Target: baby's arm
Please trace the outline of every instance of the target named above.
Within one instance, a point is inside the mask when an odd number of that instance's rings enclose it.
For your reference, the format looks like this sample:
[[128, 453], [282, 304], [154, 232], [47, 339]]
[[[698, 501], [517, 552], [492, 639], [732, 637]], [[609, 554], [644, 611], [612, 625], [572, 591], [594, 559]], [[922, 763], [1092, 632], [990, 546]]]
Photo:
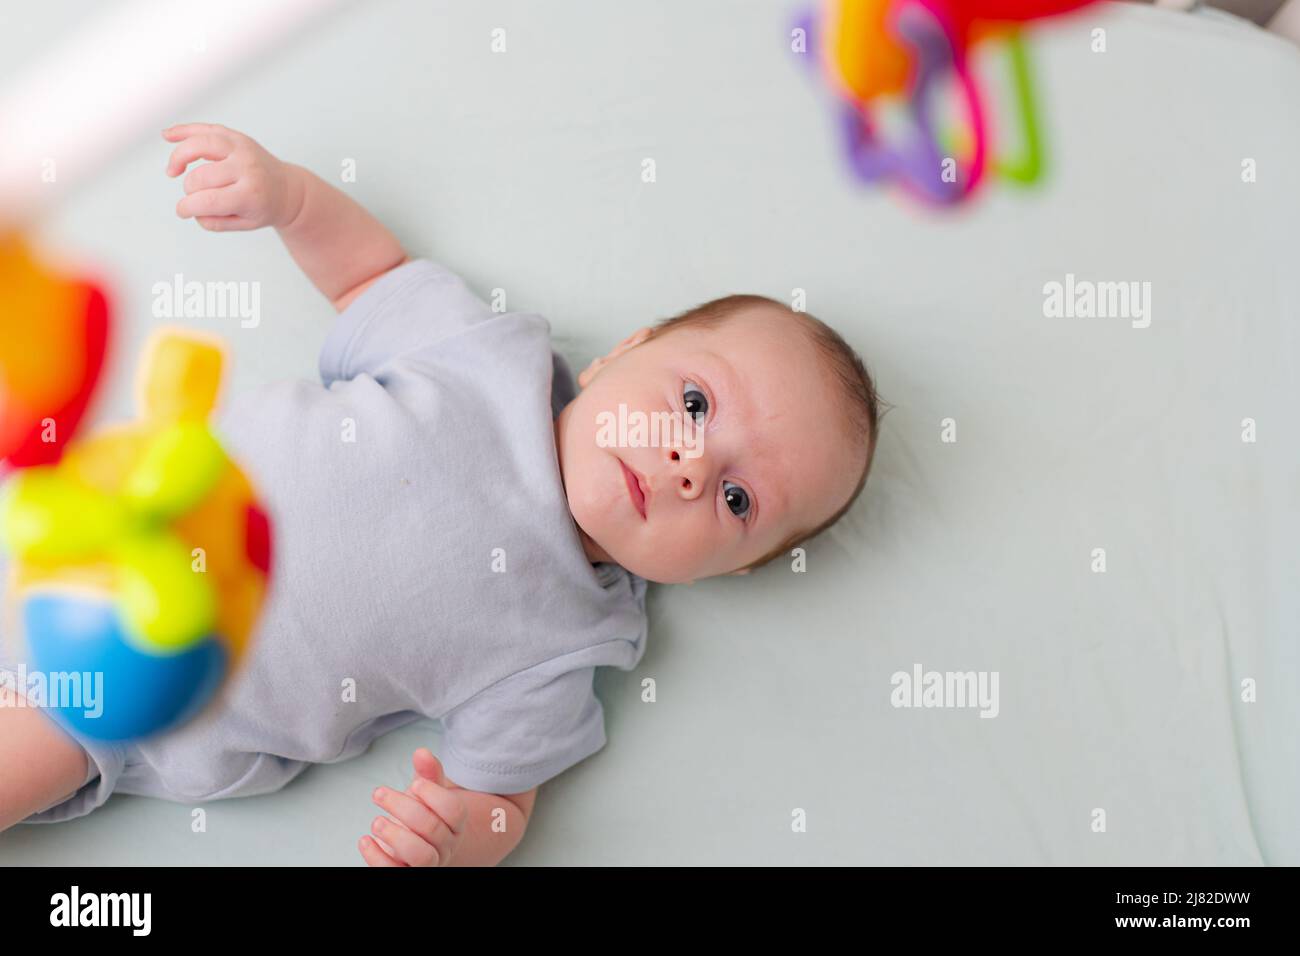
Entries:
[[293, 216], [283, 224], [277, 224], [277, 231], [292, 256], [306, 274], [340, 311], [384, 273], [406, 261], [407, 257], [393, 234], [355, 201], [303, 167], [284, 163], [287, 186], [292, 200]]
[[13, 687], [12, 678], [0, 685], [0, 769], [0, 831], [71, 796], [81, 787], [88, 770], [88, 755], [72, 738], [57, 725], [44, 707], [31, 704], [24, 695]]
[[178, 144], [168, 161], [167, 174], [174, 177], [198, 159], [211, 160], [190, 170], [184, 182], [186, 197], [179, 202], [176, 211], [183, 219], [193, 216], [202, 227], [213, 231], [249, 230], [272, 225], [302, 270], [339, 311], [386, 272], [408, 259], [394, 235], [355, 201], [303, 167], [282, 162], [245, 134], [214, 124], [183, 124], [163, 131], [164, 139]]

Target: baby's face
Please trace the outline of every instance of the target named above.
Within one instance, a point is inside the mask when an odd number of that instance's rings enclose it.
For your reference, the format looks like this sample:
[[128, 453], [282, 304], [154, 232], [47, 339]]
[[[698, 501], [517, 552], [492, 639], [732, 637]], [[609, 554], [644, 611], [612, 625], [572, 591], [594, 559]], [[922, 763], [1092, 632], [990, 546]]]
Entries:
[[581, 391], [556, 420], [557, 449], [568, 503], [590, 560], [611, 560], [648, 580], [676, 584], [734, 571], [764, 555], [791, 535], [817, 526], [847, 502], [865, 465], [865, 451], [845, 438], [841, 397], [805, 331], [770, 307], [758, 306], [713, 328], [685, 327], [650, 337], [650, 329], [639, 330], [577, 377]]

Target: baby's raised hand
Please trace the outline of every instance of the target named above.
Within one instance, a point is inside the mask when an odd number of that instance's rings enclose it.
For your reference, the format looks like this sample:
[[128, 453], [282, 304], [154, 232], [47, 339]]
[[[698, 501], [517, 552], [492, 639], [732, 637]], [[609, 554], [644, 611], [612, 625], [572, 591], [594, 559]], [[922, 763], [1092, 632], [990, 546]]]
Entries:
[[291, 223], [301, 205], [301, 189], [290, 172], [291, 167], [279, 160], [246, 135], [216, 124], [191, 123], [178, 125], [163, 131], [165, 140], [178, 144], [170, 155], [166, 171], [168, 176], [175, 177], [200, 158], [211, 161], [194, 167], [185, 177], [183, 185], [186, 196], [177, 204], [176, 211], [181, 218], [194, 218], [203, 228], [214, 231], [249, 230], [269, 226], [279, 227]]
[[413, 756], [416, 775], [404, 793], [381, 787], [374, 791], [373, 800], [396, 818], [397, 823], [384, 816], [376, 817], [372, 824], [372, 834], [361, 838], [358, 848], [370, 866], [448, 866], [464, 834], [468, 808], [460, 790], [448, 788], [441, 763], [429, 750], [420, 747]]

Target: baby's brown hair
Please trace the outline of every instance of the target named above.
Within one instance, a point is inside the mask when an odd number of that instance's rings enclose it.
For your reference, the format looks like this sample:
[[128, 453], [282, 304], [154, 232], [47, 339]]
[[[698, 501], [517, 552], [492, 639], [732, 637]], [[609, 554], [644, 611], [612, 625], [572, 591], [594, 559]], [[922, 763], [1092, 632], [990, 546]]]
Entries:
[[759, 568], [834, 525], [853, 505], [864, 488], [874, 456], [883, 400], [878, 396], [873, 379], [861, 358], [835, 330], [809, 313], [795, 310], [777, 300], [755, 294], [735, 294], [713, 300], [661, 321], [654, 326], [655, 336], [686, 327], [714, 328], [747, 308], [772, 307], [800, 324], [820, 353], [827, 367], [841, 387], [845, 400], [846, 421], [852, 440], [866, 443], [866, 462], [852, 495], [845, 504], [817, 527], [795, 533], [769, 552], [739, 570]]

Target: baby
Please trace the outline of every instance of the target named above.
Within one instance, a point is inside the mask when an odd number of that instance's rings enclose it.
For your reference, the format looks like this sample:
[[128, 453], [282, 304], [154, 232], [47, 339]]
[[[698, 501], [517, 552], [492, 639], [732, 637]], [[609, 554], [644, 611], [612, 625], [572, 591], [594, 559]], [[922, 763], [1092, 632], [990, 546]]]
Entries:
[[[193, 803], [278, 790], [313, 763], [348, 760], [388, 731], [424, 716], [442, 721], [442, 757], [417, 749], [411, 784], [403, 791], [379, 787], [372, 798], [383, 811], [358, 847], [368, 865], [491, 865], [505, 857], [523, 837], [540, 784], [604, 747], [603, 711], [592, 684], [597, 665], [634, 669], [645, 651], [645, 586], [750, 572], [834, 523], [861, 493], [876, 445], [878, 405], [872, 380], [852, 348], [820, 321], [762, 296], [730, 295], [633, 333], [576, 377], [551, 349], [547, 320], [535, 314], [494, 312], [446, 267], [407, 255], [392, 234], [358, 204], [305, 169], [281, 162], [245, 135], [218, 125], [186, 124], [163, 131], [174, 147], [166, 173], [186, 176], [177, 214], [215, 232], [274, 227], [297, 263], [339, 312], [319, 357], [320, 383], [302, 380], [265, 386], [233, 401], [218, 426], [227, 448], [255, 482], [273, 517], [276, 537], [272, 586], [251, 650], [219, 705], [170, 734], [121, 746], [74, 738], [0, 679], [0, 816], [0, 830], [17, 822], [53, 822], [85, 815], [119, 791]], [[610, 427], [614, 420], [677, 426], [656, 430]]]

